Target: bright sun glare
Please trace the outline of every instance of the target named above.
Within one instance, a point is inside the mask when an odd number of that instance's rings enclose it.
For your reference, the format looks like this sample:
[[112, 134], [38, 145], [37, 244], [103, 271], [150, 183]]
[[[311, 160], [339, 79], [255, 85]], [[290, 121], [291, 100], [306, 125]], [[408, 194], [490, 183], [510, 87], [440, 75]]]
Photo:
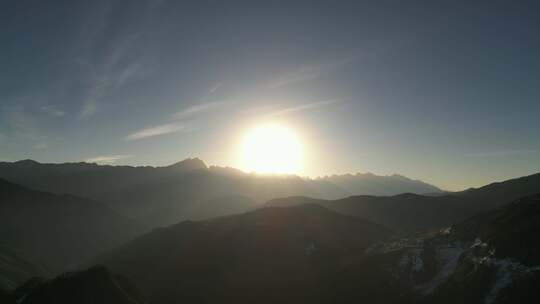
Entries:
[[269, 124], [257, 127], [249, 132], [243, 139], [241, 150], [241, 159], [243, 169], [249, 172], [281, 174], [291, 174], [298, 173], [301, 167], [301, 145], [295, 133], [290, 129], [278, 124]]

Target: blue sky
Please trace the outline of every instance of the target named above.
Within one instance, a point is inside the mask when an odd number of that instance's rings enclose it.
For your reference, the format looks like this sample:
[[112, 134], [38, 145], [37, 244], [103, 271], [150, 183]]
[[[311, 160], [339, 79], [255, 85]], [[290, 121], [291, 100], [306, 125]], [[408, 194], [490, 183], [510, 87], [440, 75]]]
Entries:
[[92, 161], [138, 165], [163, 165], [196, 155], [210, 164], [237, 166], [238, 142], [247, 129], [267, 121], [278, 121], [299, 132], [306, 151], [303, 174], [312, 176], [350, 172], [398, 173], [430, 182], [446, 189], [456, 190], [540, 171], [540, 6], [533, 1], [108, 1], [2, 1], [0, 15], [0, 159], [10, 161], [29, 158], [44, 162]]

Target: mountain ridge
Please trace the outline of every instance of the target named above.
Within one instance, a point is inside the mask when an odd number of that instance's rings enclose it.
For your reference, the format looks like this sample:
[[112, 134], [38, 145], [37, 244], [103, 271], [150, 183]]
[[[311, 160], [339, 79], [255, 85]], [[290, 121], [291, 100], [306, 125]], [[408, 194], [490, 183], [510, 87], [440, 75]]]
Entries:
[[540, 192], [540, 173], [530, 175], [502, 182], [498, 182], [467, 191], [434, 196], [430, 196], [407, 193], [400, 194], [393, 196], [353, 196], [336, 200], [323, 200], [296, 196], [268, 201], [265, 205], [270, 206], [288, 206], [307, 203], [309, 202], [319, 204], [335, 211], [364, 218], [400, 231], [413, 231], [444, 227], [465, 219], [475, 214], [497, 208], [504, 204], [524, 196], [533, 195]]
[[192, 219], [200, 219], [202, 215], [208, 217], [224, 215], [220, 210], [225, 210], [219, 203], [221, 198], [242, 197], [252, 200], [250, 204], [243, 204], [245, 211], [258, 207], [270, 199], [294, 195], [300, 195], [323, 198], [340, 198], [366, 191], [375, 195], [390, 189], [391, 193], [410, 192], [428, 192], [437, 191], [433, 187], [422, 185], [420, 189], [416, 182], [393, 177], [372, 177], [377, 180], [355, 180], [341, 186], [328, 179], [308, 179], [295, 175], [271, 175], [248, 173], [229, 167], [207, 166], [200, 158], [190, 158], [170, 165], [159, 167], [140, 167], [101, 165], [84, 163], [44, 164], [29, 160], [12, 163], [4, 162], [0, 163], [0, 178], [4, 178], [32, 189], [61, 194], [70, 194], [102, 202], [123, 215], [140, 220], [152, 227], [171, 224], [181, 220]]

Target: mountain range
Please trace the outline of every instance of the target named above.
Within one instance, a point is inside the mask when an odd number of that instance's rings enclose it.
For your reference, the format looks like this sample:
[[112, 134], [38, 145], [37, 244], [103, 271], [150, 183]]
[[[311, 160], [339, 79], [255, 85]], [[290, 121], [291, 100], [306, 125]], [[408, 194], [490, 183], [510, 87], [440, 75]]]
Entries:
[[336, 200], [324, 200], [307, 197], [289, 197], [272, 200], [266, 203], [267, 206], [289, 206], [309, 203], [318, 204], [332, 210], [345, 214], [361, 217], [386, 226], [398, 231], [407, 232], [419, 231], [448, 226], [463, 220], [475, 214], [493, 209], [518, 198], [535, 194], [540, 192], [540, 173], [506, 181], [491, 184], [475, 189], [470, 189], [466, 191], [436, 195], [421, 195], [406, 193], [393, 196], [353, 196]]
[[10, 181], [33, 189], [60, 194], [70, 194], [101, 202], [123, 215], [142, 221], [152, 227], [176, 223], [181, 220], [209, 218], [253, 209], [271, 199], [296, 195], [333, 199], [362, 194], [367, 195], [390, 195], [404, 192], [417, 193], [427, 193], [442, 192], [437, 187], [401, 176], [378, 176], [371, 174], [337, 175], [314, 179], [304, 178], [293, 175], [269, 175], [249, 174], [233, 168], [208, 166], [199, 158], [191, 158], [166, 167], [147, 167], [113, 166], [84, 163], [43, 164], [30, 160], [0, 163], [0, 177]]
[[[437, 191], [422, 183], [399, 176], [346, 175], [309, 179], [299, 177], [248, 174], [232, 168], [208, 167], [198, 159], [191, 159], [166, 167], [103, 166], [92, 164], [41, 164], [31, 161], [0, 163], [0, 303], [123, 303], [305, 303], [478, 303], [497, 304], [538, 302], [540, 298], [540, 248], [536, 240], [540, 234], [540, 173], [453, 193]], [[349, 195], [356, 192], [372, 191], [372, 195]], [[408, 189], [426, 194], [393, 192]], [[388, 194], [374, 195], [385, 187]]]

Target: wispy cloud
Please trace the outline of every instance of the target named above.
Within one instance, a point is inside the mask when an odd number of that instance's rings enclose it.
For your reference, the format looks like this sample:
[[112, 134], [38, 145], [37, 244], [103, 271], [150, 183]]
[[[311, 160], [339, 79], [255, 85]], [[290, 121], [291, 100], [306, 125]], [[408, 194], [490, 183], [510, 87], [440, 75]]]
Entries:
[[226, 102], [222, 101], [213, 101], [215, 102], [210, 102], [198, 104], [191, 106], [188, 107], [172, 115], [176, 119], [183, 119], [188, 118], [192, 116], [208, 112], [215, 110], [220, 107], [226, 104]]
[[129, 141], [142, 139], [157, 136], [173, 133], [183, 130], [185, 127], [177, 123], [171, 123], [162, 125], [156, 126], [143, 129], [128, 135], [125, 139]]
[[317, 109], [318, 108], [325, 107], [336, 104], [342, 102], [338, 100], [325, 100], [327, 101], [322, 101], [302, 104], [300, 105], [284, 108], [281, 109], [267, 114], [269, 116], [280, 116], [300, 112]]
[[210, 88], [209, 93], [212, 94], [216, 92], [222, 85], [222, 84], [223, 83], [219, 82], [217, 83], [212, 87]]
[[121, 61], [119, 54], [113, 54], [106, 65], [107, 67], [102, 71], [100, 75], [93, 77], [92, 84], [89, 88], [86, 98], [83, 103], [80, 116], [84, 118], [97, 114], [100, 101], [113, 91], [119, 88], [126, 83], [131, 81], [136, 78], [141, 77], [146, 73], [142, 65], [138, 62], [132, 62], [126, 65], [120, 65], [117, 61]]
[[4, 107], [0, 109], [0, 113], [2, 117], [0, 122], [4, 122], [8, 130], [10, 130], [12, 137], [24, 140], [36, 141], [42, 139], [42, 137], [40, 134], [40, 129], [37, 125], [36, 120], [32, 112], [27, 110], [24, 106], [20, 105], [16, 105], [9, 107]]
[[[189, 106], [177, 112], [172, 115], [174, 122], [155, 126], [143, 129], [128, 135], [125, 139], [129, 141], [144, 139], [150, 137], [158, 136], [183, 131], [187, 132], [192, 131], [197, 127], [190, 124], [188, 128], [185, 123], [181, 123], [182, 121], [187, 120], [199, 115], [217, 110], [227, 104], [231, 104], [233, 102], [221, 101], [214, 101], [210, 102], [205, 102]], [[218, 84], [209, 90], [215, 92], [222, 84]]]
[[322, 72], [322, 68], [316, 66], [314, 67], [308, 67], [297, 71], [284, 74], [279, 76], [270, 83], [269, 86], [271, 88], [277, 88], [289, 85], [296, 83], [299, 83], [314, 79], [320, 76]]
[[346, 59], [337, 60], [332, 62], [305, 66], [278, 76], [272, 81], [270, 83], [267, 87], [274, 88], [278, 88], [290, 85], [304, 82], [312, 80], [317, 78], [323, 74], [333, 69], [337, 68], [354, 60], [354, 58], [344, 58]]
[[133, 157], [133, 155], [101, 155], [103, 156], [99, 156], [86, 159], [84, 161], [88, 163], [106, 164], [110, 164], [116, 162], [116, 161], [128, 158]]
[[93, 97], [83, 103], [83, 106], [81, 112], [81, 117], [88, 117], [94, 115], [97, 111], [97, 104]]
[[[108, 35], [113, 23], [114, 6], [110, 5], [105, 5], [95, 13], [95, 18], [88, 19], [88, 28], [79, 35], [85, 40], [80, 43], [81, 47], [78, 51], [78, 58], [77, 62], [85, 73], [83, 75], [84, 81], [87, 85], [80, 112], [80, 118], [87, 118], [96, 114], [102, 108], [102, 100], [127, 83], [147, 76], [152, 58], [135, 52], [140, 45], [141, 31], [136, 28], [129, 33], [111, 41], [104, 46], [101, 45], [104, 36]], [[94, 50], [100, 50], [100, 57], [95, 57]]]
[[43, 150], [49, 147], [50, 138], [47, 135], [47, 131], [45, 127], [41, 122], [40, 116], [42, 116], [41, 108], [35, 107], [26, 107], [21, 104], [2, 106], [0, 106], [0, 131], [3, 131], [0, 135], [0, 144], [15, 145], [24, 145], [26, 149]]
[[46, 105], [41, 107], [41, 110], [47, 114], [54, 117], [61, 117], [65, 115], [67, 113], [56, 106], [54, 105]]

